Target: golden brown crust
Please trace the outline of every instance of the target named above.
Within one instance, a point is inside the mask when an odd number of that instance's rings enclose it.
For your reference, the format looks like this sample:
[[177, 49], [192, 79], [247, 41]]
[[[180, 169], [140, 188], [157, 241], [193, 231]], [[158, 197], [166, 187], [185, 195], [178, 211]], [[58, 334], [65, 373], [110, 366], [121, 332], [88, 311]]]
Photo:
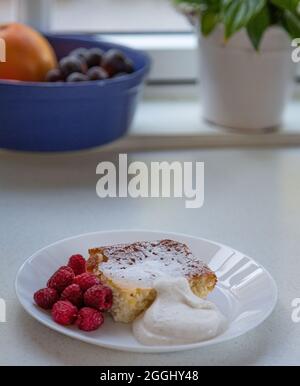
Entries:
[[187, 245], [173, 240], [161, 240], [148, 242], [150, 241], [137, 242], [129, 244], [121, 244], [90, 249], [89, 252], [91, 260], [88, 264], [94, 266], [98, 264], [99, 258], [105, 260], [99, 261], [113, 261], [117, 265], [124, 267], [124, 270], [129, 267], [137, 263], [148, 260], [161, 260], [166, 264], [164, 265], [178, 263], [182, 266], [182, 275], [188, 278], [198, 277], [200, 275], [209, 274], [213, 273], [207, 265], [202, 261], [194, 256]]

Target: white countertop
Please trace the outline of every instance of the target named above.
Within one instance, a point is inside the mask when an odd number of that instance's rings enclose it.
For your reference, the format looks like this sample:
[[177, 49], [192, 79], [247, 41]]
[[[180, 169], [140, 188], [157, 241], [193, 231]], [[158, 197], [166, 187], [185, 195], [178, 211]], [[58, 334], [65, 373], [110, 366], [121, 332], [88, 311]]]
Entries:
[[[95, 192], [97, 177], [95, 173], [96, 165], [102, 160], [109, 160], [111, 156], [107, 153], [92, 152], [69, 155], [28, 155], [0, 152], [0, 298], [7, 300], [7, 323], [0, 323], [0, 364], [21, 365], [234, 365], [253, 365], [300, 364], [300, 325], [291, 321], [291, 301], [300, 296], [300, 263], [299, 252], [300, 230], [300, 150], [292, 149], [252, 150], [204, 150], [131, 154], [130, 159], [148, 162], [155, 160], [204, 161], [206, 170], [206, 187], [205, 206], [200, 209], [185, 209], [181, 199], [98, 199]], [[41, 325], [25, 313], [17, 301], [14, 291], [14, 281], [17, 270], [24, 260], [38, 249], [59, 239], [81, 233], [115, 228], [141, 228], [182, 232], [215, 240], [229, 245], [256, 259], [272, 273], [279, 287], [279, 303], [273, 315], [261, 326], [246, 335], [225, 344], [198, 350], [171, 354], [145, 355], [113, 351], [91, 346], [61, 335]]]

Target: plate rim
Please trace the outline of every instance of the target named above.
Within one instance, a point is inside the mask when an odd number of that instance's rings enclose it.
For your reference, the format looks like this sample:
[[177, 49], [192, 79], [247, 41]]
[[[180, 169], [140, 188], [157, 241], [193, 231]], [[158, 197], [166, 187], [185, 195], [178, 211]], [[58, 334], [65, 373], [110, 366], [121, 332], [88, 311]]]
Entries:
[[[107, 349], [117, 350], [124, 352], [132, 352], [149, 354], [154, 353], [160, 353], [177, 352], [198, 349], [205, 347], [222, 344], [246, 334], [255, 329], [267, 320], [272, 314], [278, 302], [278, 295], [279, 293], [277, 284], [275, 280], [268, 270], [254, 259], [240, 251], [225, 244], [205, 238], [189, 234], [177, 232], [172, 232], [161, 230], [154, 230], [130, 228], [130, 229], [123, 228], [119, 229], [103, 230], [98, 231], [83, 233], [74, 236], [63, 238], [41, 248], [28, 257], [21, 265], [16, 274], [14, 285], [15, 293], [19, 302], [24, 310], [33, 318], [48, 328], [71, 338], [90, 344]], [[137, 233], [162, 234], [166, 234], [173, 236], [185, 237], [203, 241], [222, 247], [229, 248], [234, 252], [242, 254], [244, 257], [249, 259], [265, 272], [271, 285], [271, 289], [274, 299], [267, 313], [252, 326], [233, 335], [235, 336], [222, 337], [222, 335], [214, 339], [188, 344], [170, 346], [147, 346], [135, 347], [121, 346], [111, 343], [99, 342], [83, 333], [82, 335], [74, 335], [74, 331], [67, 328], [63, 330], [63, 326], [57, 325], [41, 318], [38, 314], [28, 309], [19, 292], [19, 278], [25, 266], [33, 260], [38, 255], [44, 251], [59, 244], [82, 237], [91, 236], [100, 234], [102, 235], [116, 233], [130, 233], [133, 232]]]

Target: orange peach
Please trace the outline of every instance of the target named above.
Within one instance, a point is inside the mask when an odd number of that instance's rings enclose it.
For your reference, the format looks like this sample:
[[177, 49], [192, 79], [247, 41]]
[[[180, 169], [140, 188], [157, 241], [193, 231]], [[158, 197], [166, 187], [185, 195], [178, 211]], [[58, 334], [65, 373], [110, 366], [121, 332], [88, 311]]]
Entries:
[[6, 48], [6, 62], [0, 62], [0, 79], [7, 79], [23, 81], [40, 82], [45, 80], [46, 75], [49, 71], [57, 66], [57, 61], [55, 53], [48, 41], [38, 32], [31, 28], [25, 25], [17, 23], [8, 23], [10, 24], [0, 25], [0, 39], [2, 39]]

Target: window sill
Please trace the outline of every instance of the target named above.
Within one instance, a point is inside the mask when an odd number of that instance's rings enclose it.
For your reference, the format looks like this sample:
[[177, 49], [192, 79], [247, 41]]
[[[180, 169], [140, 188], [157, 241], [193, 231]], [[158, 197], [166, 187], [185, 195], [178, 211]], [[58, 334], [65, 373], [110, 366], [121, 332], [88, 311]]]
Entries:
[[282, 127], [277, 131], [261, 133], [242, 133], [215, 126], [201, 119], [201, 103], [195, 98], [183, 100], [157, 99], [146, 99], [141, 104], [129, 135], [116, 143], [107, 146], [105, 150], [112, 151], [152, 151], [182, 149], [205, 148], [246, 147], [277, 147], [300, 146], [300, 120], [299, 115], [300, 103], [300, 99], [291, 100], [286, 110]]

